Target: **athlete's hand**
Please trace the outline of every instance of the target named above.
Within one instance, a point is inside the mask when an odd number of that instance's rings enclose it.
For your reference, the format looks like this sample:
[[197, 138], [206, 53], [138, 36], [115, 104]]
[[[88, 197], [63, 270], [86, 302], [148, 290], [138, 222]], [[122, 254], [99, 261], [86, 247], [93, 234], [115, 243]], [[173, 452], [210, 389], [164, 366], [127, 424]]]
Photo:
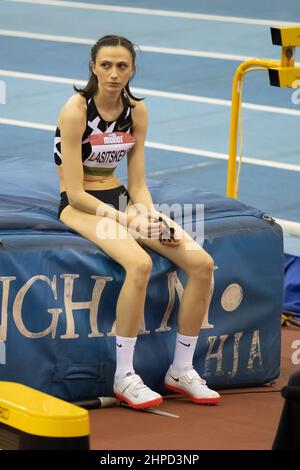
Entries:
[[162, 234], [163, 229], [162, 224], [154, 214], [149, 213], [147, 214], [140, 214], [133, 218], [128, 225], [128, 230], [131, 235], [136, 239], [141, 238], [159, 239]]
[[172, 247], [178, 246], [180, 242], [180, 238], [178, 238], [178, 234], [175, 231], [175, 230], [174, 226], [170, 225], [169, 224], [164, 218], [163, 215], [159, 214], [159, 221], [163, 223], [163, 228], [162, 233], [159, 238], [160, 242], [164, 245], [166, 245]]

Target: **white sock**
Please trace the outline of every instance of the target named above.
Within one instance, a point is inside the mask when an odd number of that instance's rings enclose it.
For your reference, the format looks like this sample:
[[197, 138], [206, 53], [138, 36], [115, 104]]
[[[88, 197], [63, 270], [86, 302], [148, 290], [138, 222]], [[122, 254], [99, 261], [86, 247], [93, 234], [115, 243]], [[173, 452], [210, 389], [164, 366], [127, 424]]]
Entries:
[[135, 373], [133, 366], [133, 358], [134, 350], [137, 338], [137, 337], [132, 338], [126, 337], [116, 336], [116, 367], [115, 378], [118, 379], [124, 377], [128, 372]]
[[193, 368], [193, 357], [196, 346], [197, 341], [199, 336], [187, 336], [177, 333], [175, 350], [174, 359], [172, 365], [172, 369], [178, 373], [184, 372]]

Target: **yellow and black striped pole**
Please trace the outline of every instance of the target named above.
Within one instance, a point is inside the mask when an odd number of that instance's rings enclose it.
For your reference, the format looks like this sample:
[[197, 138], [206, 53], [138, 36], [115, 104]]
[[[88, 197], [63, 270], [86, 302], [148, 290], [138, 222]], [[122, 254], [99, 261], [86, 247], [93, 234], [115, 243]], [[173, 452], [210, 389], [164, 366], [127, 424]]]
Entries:
[[244, 75], [251, 70], [262, 69], [267, 69], [269, 73], [270, 84], [274, 86], [296, 88], [300, 88], [300, 67], [295, 67], [295, 47], [300, 45], [300, 26], [271, 28], [272, 40], [273, 44], [282, 46], [281, 61], [277, 61], [268, 59], [259, 59], [255, 58], [247, 60], [240, 64], [236, 71], [233, 79], [232, 92], [232, 103], [231, 112], [230, 131], [229, 152], [227, 178], [227, 186], [226, 193], [228, 197], [238, 198], [238, 180], [236, 168], [237, 154], [238, 130], [239, 119], [242, 102], [241, 97]]

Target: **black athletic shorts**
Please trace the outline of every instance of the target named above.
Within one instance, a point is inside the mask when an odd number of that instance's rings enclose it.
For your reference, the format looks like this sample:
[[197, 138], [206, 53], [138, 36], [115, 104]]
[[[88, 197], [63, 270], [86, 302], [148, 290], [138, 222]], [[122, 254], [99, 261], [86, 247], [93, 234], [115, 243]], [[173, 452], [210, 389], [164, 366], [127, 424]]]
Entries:
[[[111, 204], [115, 209], [125, 212], [127, 206], [129, 202], [130, 197], [128, 192], [124, 185], [111, 189], [101, 190], [84, 190], [89, 194], [90, 194], [103, 202], [107, 204]], [[61, 193], [61, 198], [60, 205], [58, 211], [58, 220], [60, 217], [61, 213], [63, 209], [69, 205], [68, 197], [65, 191]]]

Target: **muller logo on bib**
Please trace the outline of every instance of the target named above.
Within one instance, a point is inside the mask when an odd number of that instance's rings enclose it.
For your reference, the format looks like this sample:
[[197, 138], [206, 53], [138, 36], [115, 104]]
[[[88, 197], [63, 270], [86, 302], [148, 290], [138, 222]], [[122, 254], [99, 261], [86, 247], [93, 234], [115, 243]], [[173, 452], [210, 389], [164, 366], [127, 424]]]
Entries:
[[123, 136], [121, 135], [111, 134], [106, 137], [104, 137], [104, 143], [107, 144], [119, 143], [123, 143]]
[[129, 134], [122, 132], [115, 132], [111, 133], [104, 133], [92, 135], [88, 138], [90, 143], [93, 148], [96, 147], [113, 146], [115, 150], [119, 150], [120, 146], [127, 148], [127, 147], [131, 148], [135, 142], [135, 138]]

